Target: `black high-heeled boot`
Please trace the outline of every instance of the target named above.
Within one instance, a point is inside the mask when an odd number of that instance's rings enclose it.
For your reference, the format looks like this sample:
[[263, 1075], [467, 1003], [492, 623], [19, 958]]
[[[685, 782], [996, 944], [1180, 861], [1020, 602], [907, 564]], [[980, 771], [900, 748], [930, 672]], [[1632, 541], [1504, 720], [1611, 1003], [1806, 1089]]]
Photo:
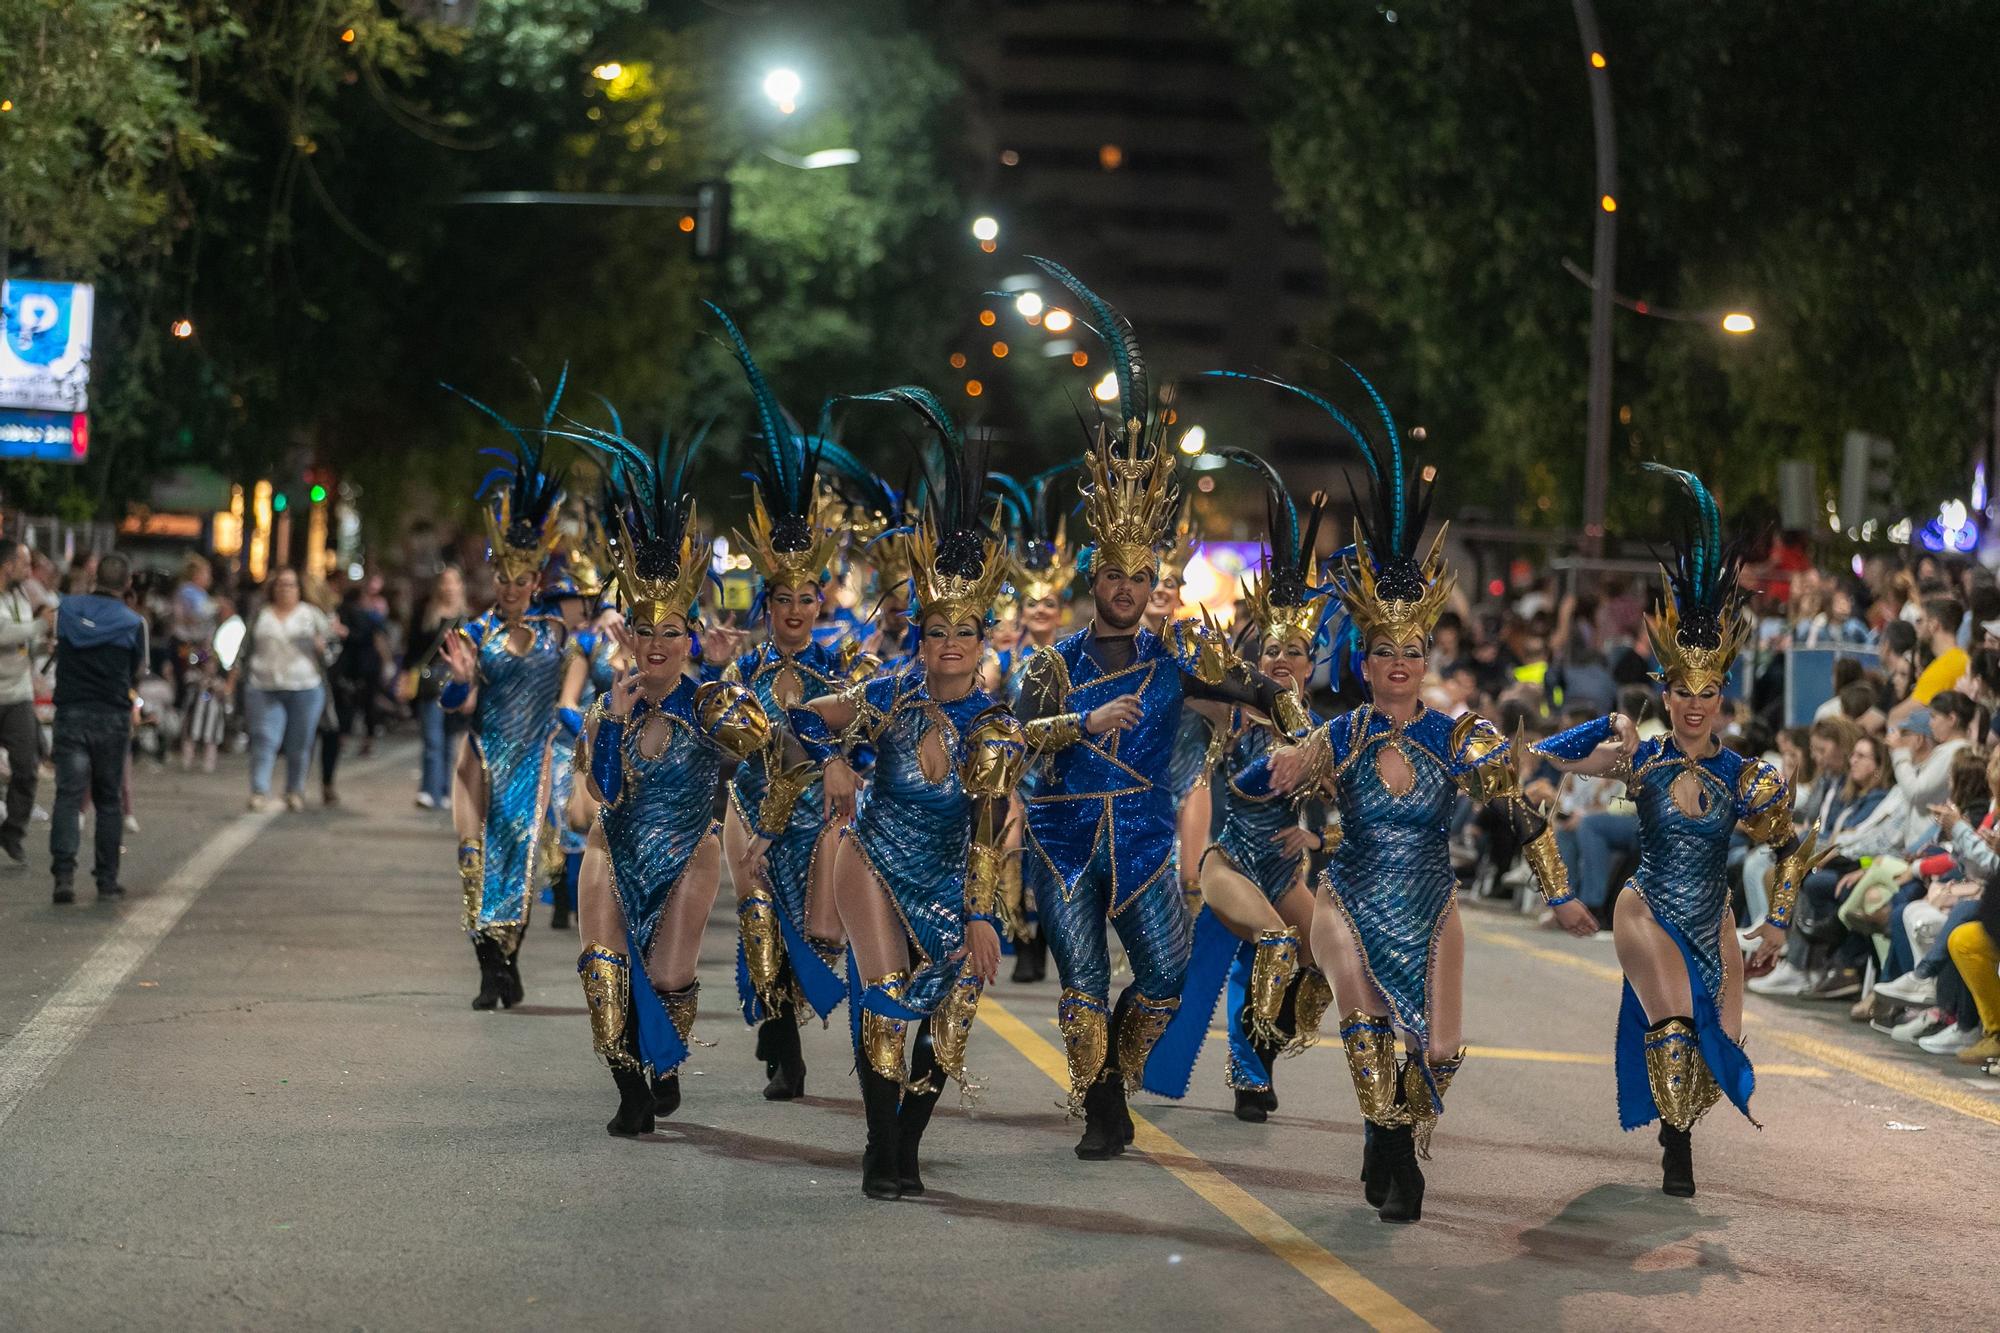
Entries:
[[474, 938], [473, 945], [480, 969], [481, 979], [480, 991], [470, 1004], [474, 1010], [493, 1010], [500, 1002], [504, 987], [500, 947], [495, 941], [482, 936]]
[[641, 1069], [614, 1065], [610, 1071], [620, 1095], [619, 1109], [605, 1127], [612, 1136], [634, 1137], [655, 1131], [655, 1099], [653, 1089]]
[[525, 997], [525, 990], [518, 968], [518, 940], [515, 950], [510, 953], [495, 945], [499, 964], [497, 978], [500, 986], [499, 1001], [504, 1008], [510, 1009], [521, 1003]]
[[1387, 1197], [1377, 1211], [1381, 1221], [1393, 1223], [1412, 1223], [1420, 1220], [1425, 1183], [1416, 1155], [1413, 1125], [1405, 1124], [1391, 1128], [1378, 1128], [1376, 1136], [1380, 1171], [1388, 1177]]
[[764, 1099], [775, 1101], [792, 1100], [803, 1096], [806, 1070], [794, 1003], [788, 1000], [759, 1027], [759, 1046], [766, 1059], [770, 1077], [763, 1092]]
[[929, 1019], [924, 1019], [913, 1044], [910, 1075], [913, 1087], [921, 1088], [928, 1084], [928, 1091], [904, 1091], [899, 1112], [897, 1171], [899, 1188], [903, 1196], [923, 1195], [926, 1189], [920, 1175], [919, 1154], [920, 1143], [942, 1091], [946, 1076], [936, 1060]]
[[1663, 1193], [1675, 1197], [1692, 1198], [1696, 1192], [1691, 1149], [1691, 1129], [1676, 1129], [1662, 1121], [1657, 1138], [1662, 1148]]
[[1122, 1153], [1125, 1143], [1121, 1116], [1123, 1084], [1121, 1076], [1113, 1069], [1107, 1068], [1087, 1090], [1084, 1097], [1085, 1129], [1074, 1150], [1079, 1159], [1090, 1161], [1107, 1161]]
[[1381, 1137], [1384, 1132], [1372, 1121], [1364, 1120], [1364, 1152], [1361, 1176], [1366, 1203], [1379, 1210], [1387, 1200], [1389, 1191], [1388, 1173], [1381, 1159]]
[[863, 1061], [858, 1070], [867, 1127], [867, 1141], [862, 1160], [862, 1184], [864, 1193], [869, 1199], [898, 1200], [902, 1193], [899, 1176], [900, 1134], [899, 1117], [900, 1089], [895, 1081], [876, 1072]]
[[1039, 982], [1045, 978], [1048, 946], [1046, 936], [1038, 920], [1030, 938], [1016, 945], [1015, 964], [1011, 979], [1017, 983]]
[[571, 923], [571, 914], [574, 909], [571, 887], [566, 872], [556, 878], [551, 887], [552, 907], [550, 917], [550, 928], [557, 930], [567, 930]]

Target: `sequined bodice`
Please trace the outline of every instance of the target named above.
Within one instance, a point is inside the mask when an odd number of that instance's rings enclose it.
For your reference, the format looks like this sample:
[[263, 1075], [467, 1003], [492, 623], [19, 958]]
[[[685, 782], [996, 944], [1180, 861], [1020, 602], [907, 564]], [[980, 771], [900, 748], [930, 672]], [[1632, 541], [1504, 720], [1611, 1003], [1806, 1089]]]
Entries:
[[[1669, 738], [1643, 743], [1633, 760], [1633, 778], [1627, 788], [1640, 816], [1640, 863], [1633, 877], [1650, 893], [1711, 893], [1726, 882], [1727, 856], [1734, 828], [1741, 815], [1735, 787], [1745, 761], [1727, 749], [1698, 762], [1689, 760]], [[1682, 774], [1691, 774], [1700, 785], [1695, 790], [1697, 814], [1683, 809], [1673, 790]]]
[[555, 725], [555, 710], [561, 690], [564, 660], [564, 634], [558, 621], [535, 616], [527, 622], [533, 633], [526, 652], [517, 654], [508, 646], [510, 635], [505, 625], [494, 618], [478, 645], [479, 688], [474, 721], [489, 763], [504, 763], [545, 742]]
[[[1341, 822], [1342, 841], [1334, 857], [1335, 873], [1344, 879], [1379, 878], [1387, 872], [1450, 880], [1453, 874], [1448, 852], [1449, 820], [1458, 792], [1448, 762], [1449, 724], [1437, 713], [1427, 711], [1401, 729], [1380, 714], [1367, 709], [1358, 727], [1355, 713], [1334, 722], [1337, 773], [1334, 795]], [[1385, 752], [1399, 751], [1409, 768], [1409, 789], [1403, 793], [1392, 789], [1383, 771]]]

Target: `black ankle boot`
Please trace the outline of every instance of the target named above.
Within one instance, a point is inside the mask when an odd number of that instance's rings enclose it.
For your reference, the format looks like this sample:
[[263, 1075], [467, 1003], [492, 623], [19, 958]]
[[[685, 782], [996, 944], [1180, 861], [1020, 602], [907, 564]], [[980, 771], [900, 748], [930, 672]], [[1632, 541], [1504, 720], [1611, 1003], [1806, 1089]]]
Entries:
[[898, 1168], [900, 1149], [899, 1106], [901, 1093], [896, 1081], [883, 1077], [863, 1062], [858, 1072], [867, 1126], [867, 1141], [862, 1160], [862, 1183], [864, 1194], [872, 1199], [893, 1200], [902, 1197]]
[[792, 1100], [803, 1096], [806, 1069], [802, 1054], [802, 1046], [793, 1002], [788, 1000], [759, 1027], [759, 1047], [766, 1060], [770, 1076], [763, 1093], [764, 1099], [775, 1101]]
[[607, 1132], [613, 1136], [632, 1137], [652, 1132], [655, 1127], [654, 1097], [652, 1088], [641, 1070], [614, 1065], [611, 1074], [621, 1096], [618, 1111], [606, 1125]]
[[1388, 1177], [1387, 1197], [1378, 1210], [1378, 1218], [1389, 1223], [1412, 1223], [1420, 1220], [1425, 1183], [1416, 1155], [1412, 1125], [1404, 1124], [1391, 1129], [1377, 1129], [1376, 1136], [1379, 1170]]
[[681, 1105], [681, 1087], [677, 1072], [653, 1079], [651, 1086], [654, 1115], [658, 1118], [670, 1117]]
[[1691, 1147], [1691, 1129], [1676, 1129], [1662, 1121], [1657, 1138], [1662, 1148], [1663, 1193], [1674, 1197], [1691, 1198], [1696, 1194]]
[[499, 945], [488, 938], [477, 937], [473, 945], [480, 969], [481, 987], [470, 1006], [476, 1010], [492, 1010], [499, 1004], [504, 990], [503, 970]]
[[1084, 1099], [1085, 1129], [1074, 1151], [1078, 1158], [1091, 1161], [1108, 1160], [1122, 1153], [1126, 1142], [1124, 1131], [1123, 1082], [1116, 1070], [1107, 1068], [1087, 1091]]
[[928, 1091], [910, 1091], [903, 1094], [899, 1113], [897, 1171], [899, 1189], [904, 1196], [921, 1195], [926, 1191], [920, 1174], [919, 1157], [920, 1143], [947, 1079], [936, 1060], [927, 1018], [913, 1043], [910, 1078], [913, 1086], [930, 1085]]
[[1384, 1132], [1372, 1121], [1364, 1120], [1364, 1152], [1361, 1176], [1366, 1203], [1379, 1210], [1387, 1200], [1389, 1192], [1389, 1176], [1381, 1157], [1381, 1139]]
[[1268, 1113], [1265, 1107], [1264, 1098], [1265, 1094], [1260, 1090], [1237, 1089], [1234, 1094], [1234, 1115], [1238, 1120], [1250, 1123], [1264, 1123], [1268, 1118]]
[[1275, 1093], [1275, 1072], [1276, 1064], [1281, 1048], [1277, 1045], [1256, 1045], [1252, 1047], [1265, 1067], [1267, 1088], [1257, 1095], [1266, 1114], [1275, 1113], [1278, 1108], [1278, 1100]]
[[1038, 982], [1045, 979], [1048, 941], [1038, 921], [1030, 938], [1016, 946], [1016, 960], [1011, 980], [1018, 983]]
[[550, 928], [557, 930], [567, 930], [570, 926], [573, 905], [568, 895], [568, 887], [565, 881], [559, 880], [552, 886], [552, 908], [550, 918]]
[[511, 1009], [523, 1001], [525, 992], [518, 968], [518, 945], [515, 953], [505, 953], [496, 945], [496, 953], [499, 959], [498, 978], [500, 987], [499, 998], [501, 1005], [505, 1008]]

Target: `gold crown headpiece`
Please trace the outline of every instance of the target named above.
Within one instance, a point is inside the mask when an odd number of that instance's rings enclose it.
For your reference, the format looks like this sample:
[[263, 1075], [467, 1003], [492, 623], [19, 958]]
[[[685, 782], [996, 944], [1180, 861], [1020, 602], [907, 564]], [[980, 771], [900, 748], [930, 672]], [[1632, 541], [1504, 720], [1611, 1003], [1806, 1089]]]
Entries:
[[[1053, 598], [1060, 599], [1067, 593], [1077, 573], [1076, 557], [1067, 540], [1066, 517], [1059, 519], [1053, 539], [1047, 542], [1035, 541], [1023, 543], [1023, 550], [1011, 559], [1009, 577], [1021, 603]], [[1023, 558], [1032, 554], [1044, 557], [1031, 565]]]
[[924, 515], [908, 538], [914, 581], [914, 602], [910, 613], [914, 622], [940, 615], [951, 625], [969, 621], [983, 626], [992, 612], [1009, 568], [998, 537], [987, 531], [974, 530], [940, 533], [933, 515]]
[[1748, 636], [1739, 608], [1737, 579], [1741, 552], [1723, 544], [1719, 508], [1700, 478], [1691, 472], [1647, 461], [1643, 468], [1673, 477], [1690, 503], [1692, 518], [1674, 544], [1674, 567], [1662, 567], [1663, 599], [1661, 611], [1647, 615], [1648, 634], [1660, 665], [1660, 678], [1696, 693], [1724, 685], [1733, 662]]
[[624, 617], [634, 625], [656, 626], [672, 615], [687, 620], [695, 619], [695, 606], [708, 571], [707, 550], [696, 528], [695, 504], [689, 500], [677, 534], [635, 534], [625, 514], [618, 519], [619, 538], [613, 548], [618, 588], [625, 604]]
[[1174, 483], [1174, 458], [1154, 440], [1148, 443], [1142, 421], [1133, 417], [1119, 433], [1101, 426], [1085, 456], [1084, 510], [1093, 535], [1092, 569], [1116, 568], [1128, 574], [1156, 573], [1160, 565], [1162, 548], [1171, 534], [1178, 495]]
[[806, 514], [781, 514], [774, 519], [765, 502], [763, 487], [754, 484], [748, 536], [738, 532], [736, 542], [748, 555], [768, 588], [779, 585], [817, 585], [827, 574], [839, 550], [841, 535], [837, 520], [837, 503], [824, 493], [815, 494]]
[[1401, 560], [1378, 568], [1360, 522], [1355, 523], [1355, 552], [1339, 575], [1338, 588], [1342, 604], [1355, 625], [1364, 647], [1378, 639], [1386, 639], [1399, 648], [1427, 641], [1450, 598], [1456, 577], [1447, 568], [1442, 555], [1447, 525], [1441, 525], [1423, 561]]
[[1646, 614], [1649, 639], [1660, 665], [1659, 678], [1697, 694], [1712, 686], [1720, 689], [1727, 679], [1734, 661], [1748, 637], [1748, 629], [1733, 599], [1727, 603], [1706, 634], [1693, 625], [1684, 624], [1670, 573], [1661, 569], [1663, 602], [1660, 611]]
[[487, 534], [491, 560], [502, 577], [511, 580], [539, 574], [561, 540], [562, 533], [552, 513], [546, 513], [538, 520], [514, 516], [511, 491], [503, 490], [494, 506], [482, 506], [481, 512]]

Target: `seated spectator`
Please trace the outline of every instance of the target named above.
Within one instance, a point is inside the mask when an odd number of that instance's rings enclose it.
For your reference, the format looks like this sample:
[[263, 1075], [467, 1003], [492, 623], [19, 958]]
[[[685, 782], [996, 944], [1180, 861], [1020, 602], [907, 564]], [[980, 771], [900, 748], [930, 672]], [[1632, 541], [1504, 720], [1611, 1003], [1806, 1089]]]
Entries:
[[1949, 956], [1970, 995], [1980, 1027], [1980, 1039], [1954, 1052], [1961, 1063], [1986, 1066], [1987, 1072], [1994, 1072], [1993, 1061], [2000, 1061], [2000, 946], [2000, 912], [1986, 906], [1988, 899], [2000, 903], [2000, 892], [1993, 891], [1990, 884], [1982, 896], [1977, 919], [1966, 921], [1950, 931], [1946, 939]]
[[1959, 646], [1958, 633], [1964, 618], [1964, 608], [1956, 599], [1947, 596], [1927, 598], [1923, 604], [1923, 617], [1918, 627], [1919, 638], [1929, 655], [1929, 660], [1912, 684], [1909, 695], [1890, 710], [1891, 722], [1919, 707], [1932, 705], [1939, 694], [1954, 689], [1969, 664], [1968, 654]]

